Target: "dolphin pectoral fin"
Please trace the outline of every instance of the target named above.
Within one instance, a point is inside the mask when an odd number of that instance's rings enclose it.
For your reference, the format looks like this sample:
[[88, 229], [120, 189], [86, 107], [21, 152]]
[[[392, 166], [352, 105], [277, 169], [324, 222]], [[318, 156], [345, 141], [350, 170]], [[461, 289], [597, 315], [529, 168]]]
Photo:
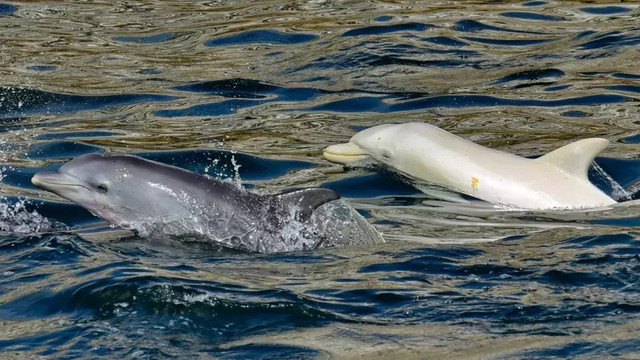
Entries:
[[370, 156], [363, 151], [360, 147], [350, 142], [349, 143], [339, 144], [329, 146], [323, 150], [323, 157], [330, 162], [339, 163], [344, 165], [348, 165], [355, 162], [366, 159]]
[[288, 208], [293, 207], [297, 208], [296, 219], [300, 221], [307, 221], [315, 209], [328, 202], [339, 199], [340, 195], [336, 192], [332, 190], [324, 188], [307, 188], [277, 195], [277, 198], [280, 205]]
[[555, 150], [533, 161], [546, 162], [555, 166], [567, 173], [578, 178], [589, 181], [587, 175], [589, 167], [597, 154], [604, 150], [609, 144], [608, 140], [600, 138], [588, 138], [571, 143]]

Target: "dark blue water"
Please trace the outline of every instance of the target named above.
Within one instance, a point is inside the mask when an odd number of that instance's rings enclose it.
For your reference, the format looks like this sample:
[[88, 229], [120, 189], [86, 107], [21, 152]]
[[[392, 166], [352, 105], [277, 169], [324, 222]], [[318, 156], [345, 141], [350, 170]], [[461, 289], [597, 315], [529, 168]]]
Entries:
[[[531, 1], [504, 3], [371, 2], [354, 4], [302, 3], [229, 4], [148, 2], [143, 4], [36, 3], [0, 4], [4, 66], [0, 71], [0, 158], [2, 198], [0, 205], [0, 354], [20, 358], [218, 358], [223, 359], [430, 358], [636, 358], [640, 353], [640, 242], [638, 206], [627, 200], [640, 199], [640, 166], [637, 145], [640, 141], [639, 78], [635, 65], [640, 43], [640, 28], [631, 21], [639, 13], [635, 5], [597, 6], [568, 2]], [[238, 181], [250, 190], [269, 193], [310, 186], [323, 186], [336, 190], [384, 234], [387, 244], [299, 253], [260, 255], [219, 248], [211, 244], [155, 242], [109, 226], [80, 207], [34, 188], [29, 179], [38, 171], [55, 169], [73, 157], [96, 152], [134, 154], [208, 175]], [[347, 141], [354, 133], [374, 125], [424, 120], [480, 144], [524, 156], [538, 156], [573, 141], [589, 137], [606, 137], [612, 143], [589, 172], [590, 181], [627, 205], [605, 211], [531, 212], [496, 210], [476, 202], [460, 205], [420, 192], [406, 178], [376, 166], [344, 170], [321, 159], [323, 147]]]
[[629, 8], [618, 6], [604, 6], [602, 7], [590, 7], [582, 8], [581, 10], [586, 13], [598, 15], [610, 15], [629, 12], [630, 10]]
[[317, 36], [312, 34], [284, 33], [271, 30], [254, 30], [232, 35], [231, 36], [221, 37], [208, 41], [206, 45], [214, 47], [221, 46], [249, 44], [256, 43], [279, 44], [296, 44], [308, 42], [317, 39]]

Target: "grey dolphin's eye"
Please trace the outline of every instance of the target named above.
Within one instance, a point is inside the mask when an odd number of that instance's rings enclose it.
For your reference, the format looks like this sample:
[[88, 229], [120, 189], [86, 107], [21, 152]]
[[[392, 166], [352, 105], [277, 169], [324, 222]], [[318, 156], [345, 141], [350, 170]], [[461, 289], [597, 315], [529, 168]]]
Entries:
[[389, 160], [392, 158], [392, 154], [390, 150], [384, 149], [381, 154], [381, 155], [384, 159]]
[[97, 189], [102, 193], [106, 193], [108, 191], [108, 187], [106, 183], [103, 183], [99, 185], [98, 184]]

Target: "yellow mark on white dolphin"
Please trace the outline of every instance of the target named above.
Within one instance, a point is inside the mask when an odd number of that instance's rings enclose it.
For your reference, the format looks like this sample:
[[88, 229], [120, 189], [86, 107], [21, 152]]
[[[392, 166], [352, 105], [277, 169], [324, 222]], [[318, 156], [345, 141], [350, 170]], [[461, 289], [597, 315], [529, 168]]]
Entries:
[[471, 177], [471, 186], [474, 191], [476, 191], [478, 190], [478, 186], [479, 180], [477, 177]]

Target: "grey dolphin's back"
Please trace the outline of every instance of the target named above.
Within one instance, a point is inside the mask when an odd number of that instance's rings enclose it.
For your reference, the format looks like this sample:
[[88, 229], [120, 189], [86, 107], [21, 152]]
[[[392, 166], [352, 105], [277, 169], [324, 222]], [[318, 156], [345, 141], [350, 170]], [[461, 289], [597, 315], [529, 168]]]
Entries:
[[[111, 162], [116, 163], [123, 168], [125, 172], [136, 168], [138, 172], [145, 171], [145, 181], [157, 181], [161, 184], [179, 186], [181, 191], [201, 196], [197, 200], [204, 201], [211, 200], [228, 203], [235, 206], [240, 206], [245, 210], [253, 209], [260, 203], [269, 205], [278, 209], [294, 205], [300, 208], [300, 216], [304, 219], [308, 219], [314, 209], [329, 201], [339, 199], [339, 194], [332, 190], [324, 188], [311, 188], [296, 190], [275, 195], [262, 195], [245, 190], [236, 183], [217, 179], [178, 167], [132, 155], [87, 154], [64, 165], [59, 169], [63, 170], [70, 165], [77, 166], [84, 162]], [[173, 184], [166, 183], [169, 178]], [[97, 167], [95, 171], [100, 171]]]
[[[261, 195], [243, 190], [240, 186], [234, 183], [217, 179], [175, 166], [131, 155], [87, 154], [73, 160], [63, 165], [58, 171], [67, 171], [73, 173], [73, 169], [81, 167], [83, 172], [92, 171], [86, 168], [93, 166], [96, 173], [103, 172], [107, 169], [117, 169], [123, 173], [119, 176], [128, 176], [129, 186], [137, 186], [141, 189], [147, 188], [151, 185], [159, 188], [164, 185], [168, 190], [173, 189], [176, 197], [181, 196], [183, 201], [189, 197], [203, 205], [214, 205], [217, 209], [234, 208], [236, 212], [251, 212], [252, 205], [262, 201]], [[149, 198], [150, 201], [159, 200], [156, 198]], [[111, 177], [117, 174], [110, 174]]]
[[175, 166], [155, 161], [132, 155], [118, 155], [100, 154], [92, 153], [77, 158], [67, 163], [60, 167], [59, 171], [63, 171], [69, 168], [94, 165], [96, 172], [103, 171], [105, 162], [110, 162], [128, 171], [135, 169], [138, 173], [145, 172], [145, 180], [164, 180], [169, 178], [176, 183], [182, 182], [186, 185], [192, 185], [196, 188], [205, 186], [220, 192], [227, 191], [231, 193], [238, 192], [240, 189], [233, 183], [216, 179], [191, 171]]

